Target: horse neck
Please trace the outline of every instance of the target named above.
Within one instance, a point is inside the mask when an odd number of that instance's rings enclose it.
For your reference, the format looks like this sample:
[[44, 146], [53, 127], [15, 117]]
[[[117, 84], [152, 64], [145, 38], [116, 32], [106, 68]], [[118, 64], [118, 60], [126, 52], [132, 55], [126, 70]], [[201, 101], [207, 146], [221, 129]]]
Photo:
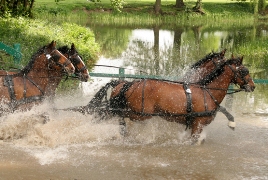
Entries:
[[213, 58], [215, 57], [206, 57], [206, 59], [203, 59], [193, 65], [189, 71], [188, 71], [184, 77], [184, 78], [186, 81], [187, 82], [195, 83], [199, 82], [203, 78], [210, 73], [215, 69], [217, 65], [214, 63], [216, 58], [216, 62], [218, 58], [219, 57]]
[[[28, 66], [31, 67], [27, 74], [28, 77], [30, 78], [44, 91], [45, 95], [54, 95], [55, 93], [55, 91], [61, 80], [63, 76], [61, 69], [49, 69], [49, 64], [47, 59], [42, 59], [42, 57], [44, 56], [40, 55], [34, 61], [32, 66]], [[22, 72], [24, 71], [26, 70], [22, 70]]]
[[[48, 62], [45, 58], [44, 60], [40, 54], [33, 62], [30, 62], [27, 67], [20, 72], [24, 73], [23, 75], [27, 76], [30, 79], [42, 89], [45, 89], [48, 84]], [[27, 68], [28, 68], [28, 70], [24, 70]], [[33, 63], [31, 66], [30, 63]]]
[[62, 71], [51, 70], [49, 71], [48, 80], [48, 84], [44, 90], [46, 96], [54, 96], [55, 94], [55, 92], [57, 88], [63, 77], [63, 73], [60, 72]]
[[213, 79], [210, 83], [205, 86], [206, 87], [209, 92], [210, 90], [211, 95], [219, 102], [217, 103], [221, 103], [225, 96], [227, 92], [228, 88], [231, 83], [232, 79], [234, 78], [234, 74], [230, 67], [227, 66], [229, 65], [225, 65], [224, 67], [224, 71], [217, 77]]

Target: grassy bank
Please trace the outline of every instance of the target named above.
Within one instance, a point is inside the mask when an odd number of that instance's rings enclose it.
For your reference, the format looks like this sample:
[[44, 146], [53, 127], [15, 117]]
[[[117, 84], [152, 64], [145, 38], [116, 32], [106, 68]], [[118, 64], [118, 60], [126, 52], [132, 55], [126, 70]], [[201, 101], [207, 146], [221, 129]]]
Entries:
[[109, 24], [113, 24], [117, 25], [124, 24], [151, 25], [152, 24], [156, 25], [163, 24], [178, 24], [183, 25], [187, 24], [222, 23], [244, 23], [246, 24], [254, 22], [253, 9], [252, 4], [249, 2], [239, 3], [235, 1], [229, 1], [223, 0], [217, 1], [203, 0], [203, 10], [205, 15], [191, 11], [192, 7], [194, 6], [196, 1], [185, 1], [185, 8], [178, 9], [174, 7], [176, 1], [167, 0], [162, 2], [162, 11], [161, 15], [155, 15], [153, 11], [154, 0], [125, 1], [124, 8], [122, 9], [122, 13], [113, 13], [110, 3], [110, 0], [101, 0], [100, 4], [84, 0], [66, 0], [57, 2], [50, 2], [53, 0], [37, 0], [35, 6], [35, 16], [42, 19], [43, 17], [56, 19], [58, 18], [74, 22], [77, 21], [81, 22], [82, 21], [93, 23]]
[[[41, 47], [48, 44], [53, 40], [57, 40], [57, 48], [64, 45], [71, 46], [71, 43], [74, 43], [80, 54], [89, 67], [93, 67], [98, 58], [99, 52], [99, 47], [96, 43], [94, 33], [89, 29], [75, 24], [67, 23], [63, 23], [60, 25], [52, 23], [48, 21], [42, 20], [35, 20], [23, 18], [0, 18], [0, 38], [3, 43], [10, 46], [18, 42], [21, 46], [22, 58], [22, 66], [28, 63], [34, 53]], [[4, 53], [2, 52], [3, 61], [4, 60], [10, 61], [10, 59], [6, 57]], [[4, 68], [3, 66], [9, 63], [2, 63], [0, 67]]]

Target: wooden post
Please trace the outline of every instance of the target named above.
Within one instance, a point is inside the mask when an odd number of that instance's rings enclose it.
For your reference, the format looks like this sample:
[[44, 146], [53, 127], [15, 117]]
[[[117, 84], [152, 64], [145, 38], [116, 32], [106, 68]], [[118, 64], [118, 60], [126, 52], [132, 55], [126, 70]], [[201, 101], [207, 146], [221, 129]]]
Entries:
[[13, 48], [19, 53], [15, 53], [17, 54], [13, 56], [14, 58], [13, 57], [14, 61], [14, 64], [17, 66], [21, 64], [21, 59], [20, 48], [20, 44], [17, 43], [13, 45]]
[[125, 69], [123, 68], [119, 68], [119, 80], [124, 80], [125, 76]]

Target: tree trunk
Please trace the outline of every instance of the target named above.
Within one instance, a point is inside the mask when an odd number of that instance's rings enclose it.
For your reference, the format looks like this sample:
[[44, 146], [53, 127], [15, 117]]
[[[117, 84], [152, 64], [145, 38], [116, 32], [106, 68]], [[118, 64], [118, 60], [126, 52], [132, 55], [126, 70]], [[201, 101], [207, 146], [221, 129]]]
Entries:
[[18, 11], [17, 13], [18, 9], [18, 0], [14, 0], [12, 10], [13, 14], [17, 15]]
[[181, 8], [185, 6], [183, 2], [183, 0], [176, 0], [175, 8], [176, 7], [177, 8]]
[[160, 67], [160, 59], [159, 44], [159, 32], [160, 28], [157, 26], [156, 25], [153, 29], [154, 33], [154, 66], [155, 74], [158, 75], [159, 75]]
[[156, 0], [154, 7], [155, 14], [160, 14], [161, 12], [161, 0]]
[[253, 1], [254, 7], [254, 16], [257, 16], [258, 14], [258, 4], [259, 0], [255, 0]]
[[202, 0], [197, 0], [195, 7], [193, 7], [193, 11], [203, 14], [205, 14], [202, 10]]

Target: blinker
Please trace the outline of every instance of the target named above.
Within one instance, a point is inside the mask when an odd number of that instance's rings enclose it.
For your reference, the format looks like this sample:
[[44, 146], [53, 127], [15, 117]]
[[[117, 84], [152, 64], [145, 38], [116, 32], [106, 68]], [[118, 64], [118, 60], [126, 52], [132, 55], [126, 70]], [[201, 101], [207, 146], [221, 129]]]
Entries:
[[249, 74], [249, 70], [246, 68], [242, 68], [244, 69], [240, 69], [239, 72], [241, 75], [242, 76], [244, 77], [245, 76]]

